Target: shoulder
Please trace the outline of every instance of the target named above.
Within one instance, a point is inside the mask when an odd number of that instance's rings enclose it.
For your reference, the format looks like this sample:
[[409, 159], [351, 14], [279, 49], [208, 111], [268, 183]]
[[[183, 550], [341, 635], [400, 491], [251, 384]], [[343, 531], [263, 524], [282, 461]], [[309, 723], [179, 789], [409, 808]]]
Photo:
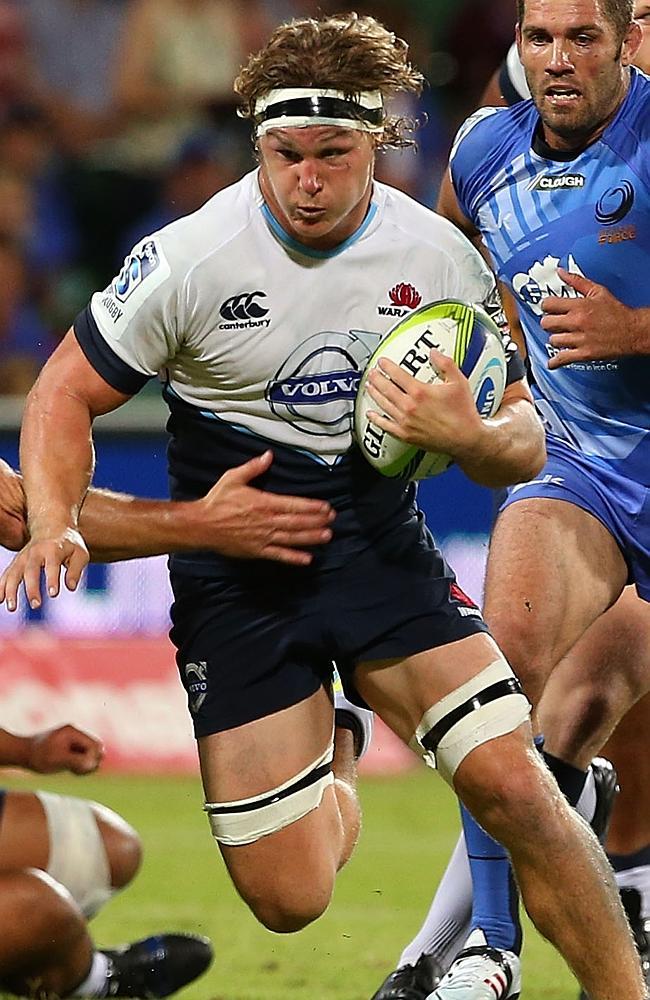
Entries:
[[400, 232], [411, 242], [426, 244], [434, 250], [449, 253], [460, 247], [472, 245], [455, 225], [432, 209], [422, 204], [398, 189], [382, 184], [380, 188], [384, 194], [384, 225]]
[[459, 129], [454, 140], [450, 160], [463, 163], [487, 156], [492, 158], [497, 155], [505, 156], [510, 154], [514, 148], [523, 144], [529, 146], [533, 128], [538, 116], [531, 100], [525, 100], [511, 107], [501, 108], [486, 107], [479, 109], [464, 122]]
[[620, 113], [604, 135], [603, 140], [615, 153], [639, 178], [646, 188], [650, 188], [650, 118], [650, 78], [640, 71], [633, 67], [630, 89]]
[[161, 249], [177, 277], [187, 274], [204, 260], [224, 249], [247, 229], [251, 223], [256, 208], [255, 187], [255, 174], [248, 174], [241, 180], [217, 193], [197, 211], [173, 222], [161, 229], [151, 237]]

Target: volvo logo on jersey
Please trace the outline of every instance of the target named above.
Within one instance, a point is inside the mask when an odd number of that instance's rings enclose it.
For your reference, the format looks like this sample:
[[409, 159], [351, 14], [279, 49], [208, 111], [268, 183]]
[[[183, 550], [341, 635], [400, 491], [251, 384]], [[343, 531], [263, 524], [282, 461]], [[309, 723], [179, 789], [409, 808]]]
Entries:
[[352, 427], [353, 405], [363, 370], [382, 335], [357, 331], [343, 333], [324, 331], [308, 338], [291, 353], [267, 385], [264, 395], [272, 411], [302, 433], [318, 436], [336, 436], [349, 433]]
[[223, 302], [219, 310], [220, 314], [226, 322], [219, 324], [219, 329], [245, 329], [261, 327], [268, 327], [270, 323], [270, 318], [266, 318], [270, 310], [262, 305], [260, 300], [266, 298], [266, 293], [260, 290], [240, 293], [230, 297]]

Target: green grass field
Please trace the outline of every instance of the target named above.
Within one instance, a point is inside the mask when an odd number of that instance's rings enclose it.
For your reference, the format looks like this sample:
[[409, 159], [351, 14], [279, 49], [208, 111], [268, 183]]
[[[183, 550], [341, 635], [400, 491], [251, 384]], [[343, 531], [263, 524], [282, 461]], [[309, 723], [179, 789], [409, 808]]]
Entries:
[[[339, 877], [336, 895], [326, 916], [299, 935], [280, 937], [259, 928], [231, 887], [201, 812], [201, 794], [198, 778], [97, 776], [81, 779], [56, 777], [39, 779], [39, 787], [97, 799], [116, 809], [140, 831], [145, 847], [145, 863], [134, 884], [93, 921], [93, 933], [98, 944], [115, 944], [161, 930], [195, 930], [210, 936], [215, 946], [216, 962], [205, 976], [178, 996], [185, 1000], [368, 1000], [420, 923], [457, 832], [456, 802], [441, 779], [420, 768], [400, 778], [366, 779], [360, 782], [365, 824], [357, 853]], [[527, 927], [523, 1000], [577, 1000], [576, 984], [553, 949]], [[7, 780], [7, 787], [34, 787], [11, 774]]]

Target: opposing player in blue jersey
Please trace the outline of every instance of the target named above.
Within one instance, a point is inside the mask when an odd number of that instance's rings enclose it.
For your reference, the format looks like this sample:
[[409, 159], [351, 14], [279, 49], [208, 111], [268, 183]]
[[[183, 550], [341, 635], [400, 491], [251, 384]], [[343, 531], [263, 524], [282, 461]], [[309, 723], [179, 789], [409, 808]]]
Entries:
[[[260, 488], [268, 497], [293, 494], [292, 505], [312, 518], [307, 530], [271, 510], [268, 528], [313, 551], [288, 552], [285, 565], [241, 558], [247, 527], [236, 520], [220, 555], [199, 551], [172, 559], [174, 639], [194, 721], [211, 829], [238, 891], [262, 923], [277, 931], [294, 931], [317, 917], [329, 903], [336, 872], [352, 851], [359, 818], [348, 785], [332, 776], [331, 659], [336, 659], [345, 683], [445, 775], [485, 827], [507, 843], [532, 919], [557, 945], [596, 1000], [642, 1000], [645, 992], [629, 931], [599, 845], [568, 807], [531, 744], [526, 703], [476, 609], [454, 604], [453, 576], [425, 531], [410, 488], [382, 478], [363, 462], [350, 437], [353, 389], [374, 344], [391, 324], [380, 304], [395, 281], [407, 279], [424, 299], [494, 300], [494, 281], [475, 250], [449, 223], [372, 178], [377, 145], [405, 143], [404, 125], [387, 117], [383, 99], [397, 90], [417, 90], [421, 79], [407, 62], [405, 45], [371, 18], [343, 15], [282, 25], [246, 66], [237, 82], [245, 113], [253, 122], [260, 169], [210, 201], [204, 209], [141, 242], [111, 286], [96, 295], [43, 371], [27, 405], [21, 451], [32, 539], [3, 576], [0, 591], [13, 609], [22, 578], [30, 601], [40, 603], [39, 574], [44, 567], [48, 591], [56, 595], [62, 565], [73, 587], [87, 556], [77, 519], [92, 467], [90, 432], [93, 415], [119, 406], [162, 368], [171, 419], [170, 469], [176, 497], [198, 497], [254, 455], [264, 466]], [[529, 478], [542, 467], [543, 437], [514, 357], [504, 402], [494, 420], [480, 421], [466, 381], [453, 362], [437, 357], [446, 385], [424, 387], [387, 365], [391, 380], [378, 376], [374, 386], [401, 413], [427, 413], [423, 439], [431, 450], [446, 450], [476, 481], [492, 485]], [[435, 403], [440, 396], [453, 398], [453, 415]], [[506, 971], [507, 987], [518, 993], [517, 975]], [[558, 848], [550, 855], [544, 837]]]
[[[650, 775], [647, 749], [650, 696], [642, 698], [650, 684], [650, 605], [629, 585], [612, 608], [597, 619], [553, 671], [536, 711], [540, 731], [544, 733], [547, 756], [559, 782], [582, 815], [603, 838], [617, 777], [606, 760], [597, 759], [590, 768], [592, 757], [601, 751], [613, 759], [620, 775], [621, 791], [615, 807], [607, 841], [608, 851], [643, 963], [644, 975], [650, 985]], [[439, 980], [466, 939], [471, 915], [471, 878], [462, 834], [421, 929], [403, 950], [397, 969], [389, 975], [372, 1000], [423, 1000]], [[510, 106], [531, 98], [516, 44], [512, 46], [501, 67], [495, 72], [483, 96], [482, 105]], [[634, 56], [634, 64], [646, 72], [650, 70], [650, 0], [635, 0], [634, 18], [642, 29], [642, 41]], [[519, 940], [517, 909], [509, 906], [500, 919], [511, 923], [511, 930], [502, 940]], [[603, 744], [623, 713], [628, 712], [604, 748]], [[516, 313], [510, 313], [511, 324], [516, 324]]]
[[[641, 598], [650, 600], [650, 410], [645, 384], [650, 371], [650, 298], [644, 278], [650, 253], [645, 238], [649, 216], [650, 83], [630, 66], [641, 41], [641, 28], [632, 21], [633, 4], [606, 0], [519, 0], [518, 46], [533, 99], [508, 110], [483, 109], [467, 122], [457, 137], [441, 201], [443, 212], [472, 237], [482, 236], [500, 278], [512, 291], [518, 308], [535, 383], [534, 396], [547, 423], [549, 460], [540, 477], [511, 491], [495, 528], [488, 565], [484, 612], [536, 705], [554, 668], [587, 630], [618, 598], [627, 582], [633, 581]], [[439, 1000], [483, 1000], [513, 996], [513, 990], [499, 974], [506, 968], [518, 973], [520, 940], [507, 857], [465, 813], [464, 828], [474, 882], [473, 932], [456, 960], [431, 996]], [[548, 755], [547, 760], [574, 803], [584, 794], [586, 773]]]

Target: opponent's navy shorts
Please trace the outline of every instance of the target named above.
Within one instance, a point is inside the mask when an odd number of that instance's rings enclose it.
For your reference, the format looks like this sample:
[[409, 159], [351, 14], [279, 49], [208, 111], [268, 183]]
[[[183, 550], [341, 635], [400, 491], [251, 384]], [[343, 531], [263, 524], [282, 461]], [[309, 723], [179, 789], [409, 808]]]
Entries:
[[628, 583], [634, 583], [639, 597], [650, 602], [650, 488], [618, 474], [602, 461], [580, 453], [552, 435], [547, 440], [547, 463], [536, 479], [510, 488], [501, 510], [520, 500], [535, 498], [563, 500], [573, 504], [588, 512], [601, 521], [616, 541], [625, 559], [628, 569]]
[[286, 566], [278, 563], [237, 561], [227, 578], [194, 577], [173, 571], [172, 642], [177, 646], [177, 659], [197, 737], [233, 728], [290, 707], [314, 694], [322, 684], [330, 685], [334, 659], [348, 697], [364, 705], [354, 690], [353, 674], [357, 663], [404, 657], [488, 630], [477, 607], [460, 589], [453, 573], [431, 541], [426, 547], [396, 549], [390, 562], [373, 547], [356, 556], [345, 566], [330, 571]]

